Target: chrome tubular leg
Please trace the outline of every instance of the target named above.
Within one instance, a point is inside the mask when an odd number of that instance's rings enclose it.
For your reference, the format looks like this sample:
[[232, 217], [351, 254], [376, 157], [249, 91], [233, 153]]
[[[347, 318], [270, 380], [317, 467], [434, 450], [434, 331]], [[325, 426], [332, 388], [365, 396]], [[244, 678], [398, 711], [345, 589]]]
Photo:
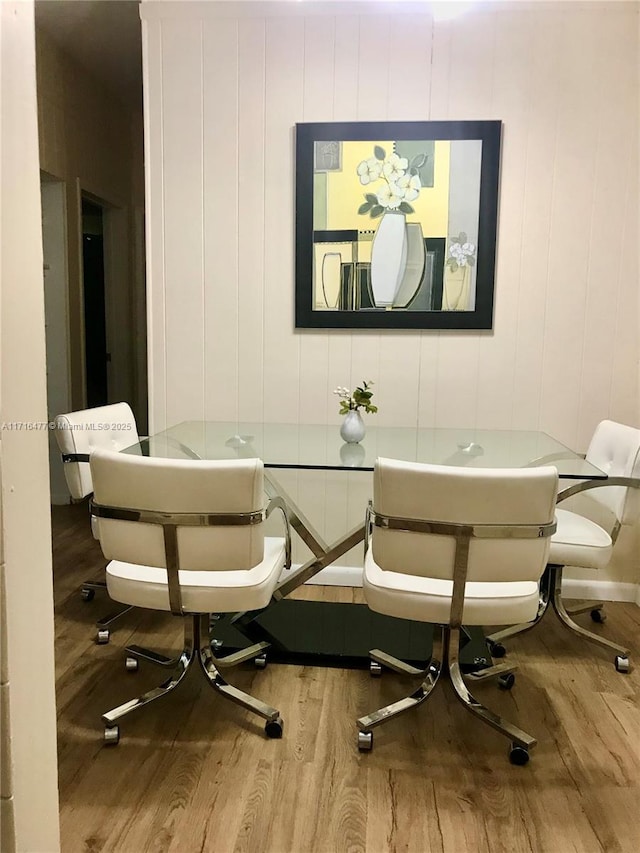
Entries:
[[430, 670], [430, 663], [425, 669], [420, 669], [412, 666], [399, 659], [394, 657], [379, 649], [374, 649], [369, 652], [370, 658], [374, 661], [397, 673], [421, 677], [426, 675]]
[[180, 656], [172, 658], [167, 657], [161, 654], [149, 649], [135, 645], [126, 647], [126, 653], [138, 659], [146, 661], [160, 666], [167, 667], [176, 666], [180, 660]]
[[271, 646], [268, 642], [259, 642], [251, 646], [220, 658], [216, 657], [212, 652], [211, 658], [215, 667], [221, 669], [234, 666], [259, 656]]
[[473, 682], [480, 682], [488, 679], [515, 672], [518, 667], [514, 664], [503, 663], [471, 672], [466, 674], [466, 678]]
[[448, 664], [451, 680], [457, 697], [464, 706], [468, 710], [484, 722], [508, 738], [515, 744], [527, 751], [535, 745], [537, 741], [525, 732], [487, 709], [472, 696], [464, 682], [458, 658], [459, 650], [459, 629], [451, 628], [450, 633], [448, 655]]
[[195, 658], [194, 633], [193, 624], [194, 618], [184, 616], [184, 650], [180, 656], [175, 670], [165, 682], [158, 687], [151, 690], [141, 696], [131, 700], [102, 715], [102, 721], [107, 726], [113, 726], [117, 720], [133, 711], [169, 694], [182, 682]]
[[133, 609], [131, 605], [127, 605], [117, 611], [112, 611], [105, 616], [97, 620], [96, 624], [99, 629], [107, 627], [113, 622]]
[[561, 592], [563, 566], [553, 566], [553, 591], [552, 602], [555, 611], [563, 625], [588, 641], [603, 648], [614, 651], [619, 658], [628, 659], [628, 649], [605, 638], [595, 634], [583, 628], [572, 620], [564, 605]]
[[568, 614], [572, 616], [593, 611], [599, 611], [603, 609], [604, 605], [604, 601], [586, 601], [577, 605], [569, 606], [570, 607], [565, 606], [565, 609]]
[[538, 610], [535, 618], [532, 622], [523, 623], [505, 628], [489, 635], [486, 639], [490, 647], [492, 643], [499, 643], [505, 639], [530, 630], [536, 626], [542, 619], [547, 611], [551, 597], [551, 570], [548, 566], [541, 580]]
[[197, 627], [200, 618], [200, 626], [196, 628], [196, 644], [198, 648], [198, 659], [201, 667], [211, 687], [226, 698], [265, 719], [269, 722], [276, 722], [279, 718], [279, 711], [226, 682], [217, 668], [213, 657], [208, 639], [208, 631], [207, 627], [208, 617], [205, 615], [201, 617], [194, 617]]
[[433, 654], [423, 682], [412, 694], [391, 704], [358, 719], [357, 724], [360, 731], [366, 732], [390, 719], [419, 705], [427, 699], [435, 687], [442, 672], [441, 654], [443, 649], [443, 642], [444, 628], [438, 636], [434, 631], [434, 641]]
[[83, 583], [81, 589], [90, 589], [96, 591], [106, 591], [106, 581], [88, 581]]

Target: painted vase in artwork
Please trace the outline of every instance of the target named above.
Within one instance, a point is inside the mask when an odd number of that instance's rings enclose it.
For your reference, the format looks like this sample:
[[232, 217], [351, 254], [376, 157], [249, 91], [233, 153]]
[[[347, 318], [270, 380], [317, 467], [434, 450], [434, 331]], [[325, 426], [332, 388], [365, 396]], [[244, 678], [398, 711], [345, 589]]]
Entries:
[[445, 267], [442, 307], [442, 311], [463, 311], [469, 309], [470, 286], [470, 267], [466, 265], [453, 270], [449, 267]]
[[375, 234], [371, 251], [371, 292], [376, 307], [391, 307], [403, 277], [406, 266], [407, 256], [407, 237], [406, 222], [404, 213], [389, 211], [382, 216]]

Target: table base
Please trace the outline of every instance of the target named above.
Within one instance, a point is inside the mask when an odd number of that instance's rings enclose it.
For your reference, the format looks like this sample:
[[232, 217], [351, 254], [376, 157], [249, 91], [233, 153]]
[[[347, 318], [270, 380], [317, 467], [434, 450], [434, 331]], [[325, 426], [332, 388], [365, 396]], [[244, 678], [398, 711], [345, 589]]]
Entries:
[[[268, 641], [272, 647], [267, 651], [268, 660], [279, 663], [347, 668], [369, 668], [369, 649], [377, 648], [416, 666], [423, 666], [430, 656], [432, 645], [433, 625], [395, 618], [373, 612], [365, 604], [324, 602], [284, 599], [270, 604], [268, 608], [245, 624], [231, 622], [231, 617], [223, 617], [212, 625], [212, 639], [223, 642], [222, 651], [216, 651], [218, 655], [242, 649], [257, 641]], [[492, 660], [481, 628], [464, 629], [468, 638], [461, 648], [460, 659], [463, 671], [469, 672], [491, 666]]]

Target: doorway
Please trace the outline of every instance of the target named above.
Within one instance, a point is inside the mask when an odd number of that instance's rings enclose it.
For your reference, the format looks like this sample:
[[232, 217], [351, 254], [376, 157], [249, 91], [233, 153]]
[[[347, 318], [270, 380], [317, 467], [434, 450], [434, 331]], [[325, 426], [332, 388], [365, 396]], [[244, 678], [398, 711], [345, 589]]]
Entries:
[[83, 281], [85, 336], [85, 366], [87, 407], [91, 408], [108, 404], [108, 382], [107, 365], [110, 359], [107, 349], [105, 310], [105, 283], [103, 221], [103, 211], [101, 207], [85, 198], [82, 198], [82, 235]]

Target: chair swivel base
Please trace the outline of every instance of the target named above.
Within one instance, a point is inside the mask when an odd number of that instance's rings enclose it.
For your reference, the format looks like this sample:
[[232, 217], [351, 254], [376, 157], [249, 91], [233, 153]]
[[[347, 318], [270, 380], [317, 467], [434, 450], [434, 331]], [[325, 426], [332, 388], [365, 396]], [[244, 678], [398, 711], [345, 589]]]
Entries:
[[505, 652], [502, 640], [529, 630], [537, 625], [545, 615], [551, 604], [562, 625], [591, 643], [614, 653], [614, 666], [618, 672], [627, 673], [630, 669], [628, 649], [589, 631], [577, 624], [571, 617], [581, 613], [590, 612], [592, 620], [597, 623], [604, 623], [607, 615], [602, 612], [603, 603], [591, 601], [567, 608], [562, 600], [562, 580], [563, 566], [551, 564], [546, 569], [541, 586], [540, 602], [537, 615], [533, 621], [505, 628], [487, 637], [489, 648], [494, 656], [502, 656]]
[[103, 714], [101, 719], [104, 724], [104, 743], [115, 746], [120, 740], [119, 720], [133, 711], [167, 695], [177, 688], [183, 681], [196, 661], [210, 686], [224, 697], [265, 719], [265, 734], [272, 739], [282, 737], [284, 723], [277, 710], [226, 682], [222, 676], [220, 670], [240, 663], [261, 654], [269, 644], [261, 643], [223, 658], [217, 658], [212, 654], [208, 630], [208, 614], [184, 616], [184, 649], [177, 658], [168, 658], [155, 652], [136, 646], [127, 647], [126, 667], [128, 671], [137, 671], [139, 658], [172, 670], [171, 676], [158, 687]]
[[[119, 609], [111, 612], [97, 620], [96, 625], [96, 644], [107, 644], [110, 639], [110, 631], [109, 626], [116, 620], [133, 609], [131, 605], [126, 605]], [[80, 595], [83, 601], [87, 602], [93, 600], [96, 591], [107, 592], [106, 582], [102, 581], [87, 581], [82, 584]]]
[[[487, 709], [472, 696], [465, 683], [458, 659], [461, 630], [443, 626], [439, 639], [434, 632], [434, 651], [427, 667], [420, 670], [376, 649], [371, 651], [371, 675], [378, 675], [382, 665], [400, 673], [424, 677], [421, 685], [410, 695], [358, 719], [358, 747], [360, 751], [370, 751], [373, 746], [373, 728], [423, 703], [430, 696], [443, 673], [447, 673], [457, 697], [466, 709], [511, 741], [509, 757], [512, 764], [525, 765], [529, 759], [529, 750], [535, 746], [536, 740], [528, 734]], [[467, 676], [472, 680], [479, 681], [498, 676], [501, 688], [510, 689], [514, 682], [513, 670], [517, 667], [500, 664]]]

